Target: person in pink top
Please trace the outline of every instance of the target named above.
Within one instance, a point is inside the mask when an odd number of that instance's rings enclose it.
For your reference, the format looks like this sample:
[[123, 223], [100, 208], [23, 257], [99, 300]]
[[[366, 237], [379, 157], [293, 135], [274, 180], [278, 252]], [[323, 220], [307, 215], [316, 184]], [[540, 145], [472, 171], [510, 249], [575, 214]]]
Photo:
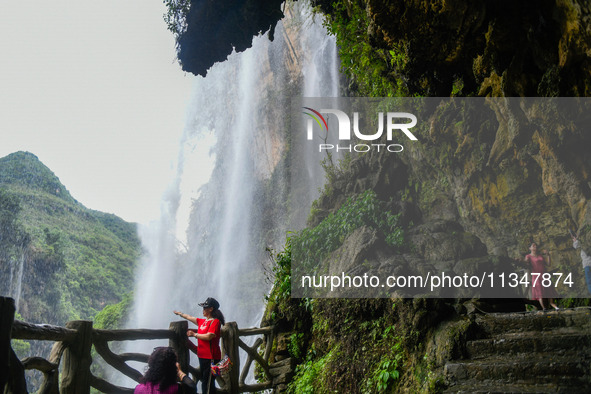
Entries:
[[187, 332], [187, 337], [195, 337], [197, 340], [197, 347], [193, 342], [189, 341], [189, 347], [198, 356], [201, 373], [202, 393], [216, 394], [215, 379], [211, 373], [211, 363], [218, 363], [221, 359], [220, 339], [221, 335], [221, 328], [225, 323], [225, 319], [222, 313], [219, 309], [219, 302], [213, 298], [209, 297], [205, 302], [197, 304], [203, 308], [203, 314], [204, 318], [198, 318], [178, 311], [174, 311], [175, 314], [197, 325], [197, 330], [191, 329]]
[[[536, 281], [536, 276], [532, 275], [531, 279], [532, 289], [531, 300], [538, 300], [543, 310], [547, 310], [543, 299], [548, 299], [549, 303], [554, 309], [558, 310], [559, 308], [554, 302], [553, 298], [556, 297], [556, 293], [553, 287], [544, 287], [543, 284], [542, 276], [546, 271], [546, 266], [551, 264], [551, 257], [547, 250], [542, 250], [542, 255], [538, 254], [537, 245], [534, 241], [530, 246], [530, 254], [526, 255], [524, 261], [530, 264], [531, 274], [540, 274]], [[546, 264], [546, 260], [543, 256], [547, 256], [548, 259]]]
[[134, 394], [196, 394], [196, 385], [180, 368], [175, 351], [169, 347], [156, 347], [148, 359], [148, 369], [134, 390]]

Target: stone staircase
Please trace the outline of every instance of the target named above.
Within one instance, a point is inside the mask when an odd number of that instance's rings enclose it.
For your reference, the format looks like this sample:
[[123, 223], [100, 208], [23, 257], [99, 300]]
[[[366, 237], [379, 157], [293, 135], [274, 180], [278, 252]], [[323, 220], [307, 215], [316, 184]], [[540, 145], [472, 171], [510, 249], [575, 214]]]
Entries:
[[576, 308], [550, 312], [494, 313], [476, 316], [477, 338], [466, 342], [463, 359], [450, 361], [444, 366], [448, 388], [445, 392], [454, 393], [591, 393], [591, 308]]

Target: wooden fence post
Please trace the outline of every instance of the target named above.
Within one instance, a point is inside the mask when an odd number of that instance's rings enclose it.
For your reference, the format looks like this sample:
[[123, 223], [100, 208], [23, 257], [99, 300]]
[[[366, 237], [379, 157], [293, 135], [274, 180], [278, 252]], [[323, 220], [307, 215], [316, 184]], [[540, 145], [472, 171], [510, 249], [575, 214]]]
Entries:
[[179, 363], [182, 371], [188, 374], [189, 358], [189, 350], [187, 346], [187, 338], [188, 322], [184, 320], [180, 321], [170, 322], [169, 329], [174, 332], [173, 336], [169, 341], [169, 346], [173, 348], [176, 351]]
[[92, 361], [91, 355], [92, 339], [92, 321], [73, 321], [66, 323], [66, 328], [77, 330], [76, 339], [70, 343], [68, 343], [63, 355], [60, 389], [60, 394], [88, 394], [90, 391], [90, 376], [91, 378], [90, 368]]
[[0, 297], [0, 392], [7, 394], [18, 393], [27, 393], [24, 368], [11, 346], [12, 329], [14, 321], [15, 307], [14, 299], [6, 297]]
[[4, 393], [7, 384], [9, 380], [9, 374], [11, 351], [11, 335], [13, 320], [14, 322], [15, 304], [14, 299], [6, 297], [0, 297], [0, 392]]
[[239, 342], [238, 327], [236, 322], [228, 322], [223, 326], [221, 334], [225, 351], [232, 363], [232, 368], [229, 374], [229, 384], [227, 388], [229, 394], [234, 394], [239, 393], [239, 379], [240, 371], [239, 346]]

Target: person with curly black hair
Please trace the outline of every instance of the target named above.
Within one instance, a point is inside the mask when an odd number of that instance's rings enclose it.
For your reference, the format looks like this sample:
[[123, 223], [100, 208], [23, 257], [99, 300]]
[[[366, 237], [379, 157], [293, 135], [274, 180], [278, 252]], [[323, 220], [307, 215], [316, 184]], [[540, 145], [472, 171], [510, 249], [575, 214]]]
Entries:
[[135, 387], [134, 394], [196, 394], [196, 385], [180, 368], [175, 351], [169, 347], [156, 347], [149, 358], [147, 370], [144, 375], [140, 380], [140, 384]]

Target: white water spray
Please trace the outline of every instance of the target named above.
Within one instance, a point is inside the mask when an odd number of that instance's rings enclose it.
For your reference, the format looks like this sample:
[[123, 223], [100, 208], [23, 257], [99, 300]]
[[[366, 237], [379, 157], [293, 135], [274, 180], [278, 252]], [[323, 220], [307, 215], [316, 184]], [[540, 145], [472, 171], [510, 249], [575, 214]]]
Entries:
[[[284, 164], [291, 96], [337, 96], [339, 78], [335, 39], [328, 36], [320, 21], [314, 23], [306, 4], [289, 4], [286, 20], [278, 24], [273, 43], [266, 37], [255, 37], [252, 48], [242, 53], [232, 54], [228, 60], [211, 68], [206, 78], [197, 78], [190, 111], [182, 139], [176, 177], [163, 200], [161, 219], [141, 231], [143, 246], [147, 252], [141, 263], [141, 270], [135, 292], [135, 316], [129, 326], [163, 328], [176, 318], [171, 311], [180, 310], [195, 316], [201, 315], [197, 303], [211, 296], [217, 298], [227, 321], [237, 321], [240, 328], [259, 325], [264, 296], [271, 285], [264, 281], [263, 265], [267, 259], [265, 247], [281, 248], [285, 241], [285, 232], [303, 224], [303, 219], [288, 216], [286, 203], [290, 189], [286, 180], [288, 168]], [[307, 207], [318, 195], [317, 183], [307, 186], [305, 195], [291, 196]], [[318, 179], [323, 170], [317, 160], [308, 170], [311, 178]], [[187, 228], [179, 228], [179, 223], [189, 223]]]
[[18, 256], [13, 256], [8, 258], [9, 276], [7, 283], [8, 284], [7, 295], [15, 300], [15, 304], [17, 312], [19, 310], [20, 300], [21, 295], [22, 291], [22, 283], [24, 272], [24, 267], [27, 260], [26, 247], [21, 247]]

